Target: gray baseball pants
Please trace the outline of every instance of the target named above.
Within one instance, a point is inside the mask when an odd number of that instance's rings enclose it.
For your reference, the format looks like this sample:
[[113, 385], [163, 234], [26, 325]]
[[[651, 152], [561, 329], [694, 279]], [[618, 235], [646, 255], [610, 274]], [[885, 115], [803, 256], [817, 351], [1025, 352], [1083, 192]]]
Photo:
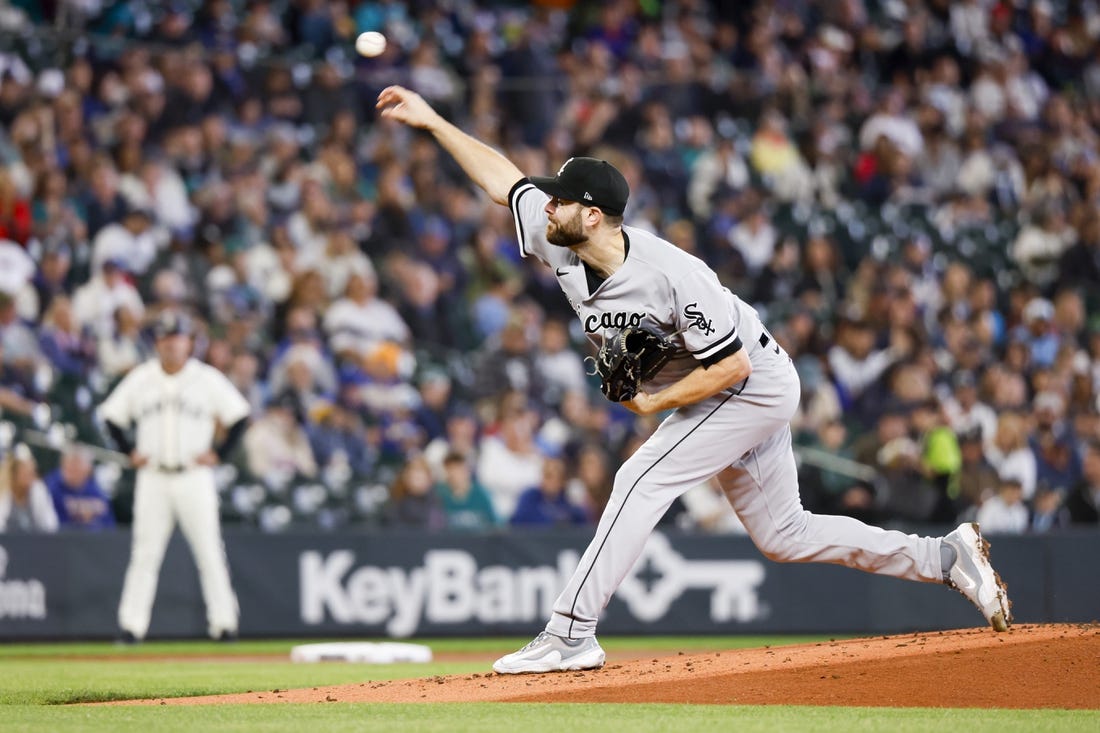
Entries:
[[598, 617], [639, 556], [649, 535], [674, 500], [687, 490], [717, 475], [728, 499], [756, 546], [767, 558], [781, 562], [818, 562], [838, 564], [869, 572], [924, 582], [942, 582], [940, 538], [920, 537], [870, 526], [849, 517], [816, 515], [802, 509], [789, 423], [797, 408], [801, 390], [797, 373], [789, 357], [772, 343], [767, 346], [753, 344], [750, 354], [753, 370], [741, 394], [722, 393], [694, 405], [676, 410], [617, 472], [611, 496], [593, 538], [565, 589], [556, 600], [546, 631], [566, 638], [594, 636]]

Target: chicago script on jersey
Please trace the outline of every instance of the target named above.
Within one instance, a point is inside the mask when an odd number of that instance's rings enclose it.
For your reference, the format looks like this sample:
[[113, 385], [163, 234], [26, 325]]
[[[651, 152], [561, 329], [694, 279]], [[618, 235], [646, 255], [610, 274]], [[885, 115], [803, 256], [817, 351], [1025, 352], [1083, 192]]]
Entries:
[[604, 312], [598, 315], [592, 313], [584, 319], [584, 328], [587, 333], [595, 333], [600, 330], [614, 328], [638, 327], [647, 314], [643, 313], [617, 312]]

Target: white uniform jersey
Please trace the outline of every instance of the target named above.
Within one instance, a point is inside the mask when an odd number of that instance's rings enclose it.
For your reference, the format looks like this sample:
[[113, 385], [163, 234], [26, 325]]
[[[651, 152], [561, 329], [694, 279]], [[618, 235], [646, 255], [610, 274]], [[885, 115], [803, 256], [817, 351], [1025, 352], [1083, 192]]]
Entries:
[[587, 336], [596, 344], [627, 326], [645, 324], [672, 340], [678, 349], [675, 356], [648, 386], [658, 389], [679, 380], [712, 357], [734, 353], [742, 345], [747, 348], [759, 343], [765, 331], [757, 312], [721, 284], [712, 270], [703, 261], [649, 232], [628, 226], [622, 227], [628, 250], [623, 266], [590, 293], [585, 266], [570, 249], [553, 245], [546, 240], [547, 216], [544, 209], [550, 197], [524, 179], [513, 188], [509, 197], [522, 255], [535, 257], [554, 268], [560, 287], [581, 321]]
[[136, 451], [148, 457], [153, 467], [184, 468], [192, 466], [196, 457], [211, 449], [217, 422], [227, 427], [246, 417], [250, 412], [248, 403], [225, 375], [208, 365], [190, 358], [179, 372], [170, 375], [165, 372], [156, 358], [134, 368], [117, 386], [100, 408], [102, 418], [124, 428], [136, 423]]

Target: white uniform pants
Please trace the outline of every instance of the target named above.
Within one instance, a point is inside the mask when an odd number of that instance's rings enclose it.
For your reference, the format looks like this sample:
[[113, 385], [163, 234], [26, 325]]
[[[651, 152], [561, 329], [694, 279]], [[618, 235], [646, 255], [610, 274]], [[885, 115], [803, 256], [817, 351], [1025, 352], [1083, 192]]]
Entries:
[[226, 555], [220, 529], [217, 493], [212, 469], [198, 467], [179, 473], [167, 473], [149, 469], [139, 470], [135, 490], [131, 555], [124, 582], [118, 614], [119, 626], [141, 640], [147, 633], [163, 557], [177, 519], [196, 563], [207, 613], [208, 633], [215, 638], [223, 631], [236, 633], [238, 626], [238, 603], [231, 586]]
[[594, 635], [598, 616], [638, 558], [650, 533], [675, 499], [689, 489], [717, 475], [729, 501], [758, 548], [769, 559], [784, 562], [820, 562], [840, 564], [869, 572], [925, 582], [942, 582], [939, 538], [924, 538], [869, 526], [849, 517], [814, 515], [801, 507], [789, 422], [796, 410], [800, 394], [799, 380], [790, 358], [773, 344], [763, 348], [754, 343], [751, 358], [754, 369], [740, 395], [721, 394], [673, 413], [618, 471], [609, 501], [592, 540], [568, 584], [555, 603], [546, 631], [561, 636], [575, 638]]

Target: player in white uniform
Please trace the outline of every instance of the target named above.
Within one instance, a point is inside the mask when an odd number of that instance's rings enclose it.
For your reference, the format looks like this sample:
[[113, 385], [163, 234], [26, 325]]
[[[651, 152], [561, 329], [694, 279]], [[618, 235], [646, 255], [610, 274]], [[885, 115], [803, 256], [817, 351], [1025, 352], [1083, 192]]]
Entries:
[[[248, 424], [249, 405], [223, 373], [190, 357], [192, 338], [189, 320], [183, 314], [164, 312], [154, 326], [158, 356], [131, 370], [100, 407], [100, 414], [119, 449], [129, 454], [137, 473], [134, 502], [131, 555], [124, 582], [118, 616], [123, 641], [130, 643], [143, 639], [148, 631], [160, 568], [167, 545], [177, 520], [196, 562], [207, 612], [208, 632], [213, 639], [233, 640], [238, 632], [238, 603], [231, 584], [219, 520], [218, 497], [212, 468], [230, 452]], [[212, 449], [218, 424], [226, 428], [225, 437], [216, 450]], [[133, 423], [136, 427], [133, 445], [126, 434]]]
[[994, 628], [1004, 631], [1010, 618], [1007, 595], [989, 563], [986, 547], [975, 526], [966, 523], [944, 538], [921, 537], [871, 527], [849, 517], [817, 516], [801, 507], [789, 422], [797, 407], [801, 387], [792, 362], [766, 330], [754, 310], [721, 285], [708, 265], [647, 231], [621, 225], [630, 189], [621, 173], [607, 162], [588, 158], [570, 158], [554, 177], [525, 177], [509, 160], [439, 117], [418, 95], [400, 87], [389, 87], [378, 96], [382, 115], [429, 131], [489, 197], [513, 211], [522, 255], [534, 256], [555, 269], [559, 284], [591, 339], [598, 340], [626, 326], [643, 322], [675, 341], [679, 354], [632, 400], [623, 404], [640, 415], [674, 410], [616, 474], [611, 497], [578, 568], [556, 601], [547, 628], [525, 647], [496, 661], [493, 668], [500, 673], [559, 671], [600, 667], [606, 658], [594, 636], [598, 616], [639, 555], [650, 532], [677, 496], [715, 476], [757, 547], [770, 559], [787, 562], [830, 562], [882, 575], [952, 585], [974, 602]]

